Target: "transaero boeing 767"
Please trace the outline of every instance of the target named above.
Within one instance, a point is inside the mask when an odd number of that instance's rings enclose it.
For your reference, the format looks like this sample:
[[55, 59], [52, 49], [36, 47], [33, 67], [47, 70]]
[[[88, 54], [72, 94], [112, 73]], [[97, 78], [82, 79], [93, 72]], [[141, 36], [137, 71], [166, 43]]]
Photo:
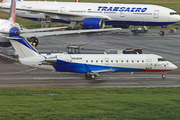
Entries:
[[[169, 8], [164, 7], [156, 5], [138, 4], [123, 4], [101, 3], [94, 3], [72, 2], [62, 2], [34, 1], [29, 1], [17, 0], [17, 10], [18, 10], [16, 15], [20, 17], [29, 19], [37, 21], [43, 18], [51, 17], [52, 21], [56, 22], [69, 23], [71, 27], [73, 27], [77, 24], [81, 24], [84, 28], [96, 29], [103, 28], [105, 24], [106, 25], [112, 25], [115, 27], [122, 27], [131, 25], [150, 26], [162, 26], [172, 24], [180, 21], [180, 15], [175, 11]], [[3, 1], [0, 5], [2, 9], [0, 9], [1, 12], [5, 12], [7, 13], [10, 11], [7, 9], [10, 5], [10, 0], [3, 0]]]
[[[8, 37], [15, 36], [19, 36], [19, 35], [23, 36], [27, 36], [25, 37], [29, 39], [27, 40], [32, 43], [35, 47], [38, 45], [38, 38], [36, 37], [49, 36], [54, 35], [71, 34], [80, 33], [97, 32], [114, 31], [118, 31], [121, 29], [117, 28], [101, 29], [81, 30], [71, 30], [57, 31], [53, 31], [51, 30], [55, 30], [63, 28], [68, 28], [66, 27], [61, 27], [49, 28], [31, 29], [21, 30], [19, 24], [15, 22], [16, 14], [16, 0], [12, 0], [10, 9], [11, 11], [9, 15], [9, 19], [8, 20], [0, 19], [0, 47], [7, 47], [11, 46], [11, 44], [7, 38]], [[52, 32], [47, 32], [47, 31], [51, 31]]]

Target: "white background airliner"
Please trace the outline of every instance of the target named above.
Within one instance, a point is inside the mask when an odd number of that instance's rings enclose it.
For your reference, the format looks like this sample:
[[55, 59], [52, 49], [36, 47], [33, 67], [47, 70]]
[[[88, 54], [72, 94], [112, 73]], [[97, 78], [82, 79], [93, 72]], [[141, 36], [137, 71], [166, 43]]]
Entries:
[[[87, 79], [93, 79], [97, 76], [99, 76], [98, 73], [107, 72], [159, 72], [170, 71], [177, 68], [177, 66], [161, 57], [162, 56], [151, 54], [71, 54], [59, 53], [55, 53], [48, 55], [43, 54], [43, 55], [39, 54], [37, 50], [28, 43], [24, 37], [19, 36], [15, 36], [9, 38], [18, 55], [19, 55], [19, 60], [22, 64], [26, 65], [43, 69], [53, 70], [61, 72], [67, 72], [84, 73]], [[165, 77], [165, 74], [163, 74], [162, 77]]]
[[7, 37], [12, 36], [19, 36], [21, 32], [21, 36], [24, 36], [29, 39], [27, 40], [29, 41], [37, 47], [38, 41], [37, 37], [47, 36], [56, 35], [69, 34], [80, 33], [97, 32], [113, 31], [117, 31], [121, 29], [109, 28], [111, 29], [102, 29], [96, 30], [98, 29], [84, 30], [78, 30], [60, 31], [47, 32], [43, 32], [41, 31], [46, 31], [55, 30], [63, 28], [68, 28], [66, 27], [59, 27], [51, 28], [29, 29], [21, 30], [19, 24], [17, 23], [15, 23], [16, 13], [16, 0], [11, 0], [13, 1], [11, 5], [11, 11], [9, 17], [9, 19], [7, 20], [0, 19], [0, 46], [3, 47], [7, 47], [12, 46], [7, 38]]
[[[121, 26], [130, 25], [153, 26], [160, 26], [172, 24], [177, 22], [180, 21], [180, 17], [177, 13], [177, 12], [171, 9], [164, 7], [156, 5], [136, 4], [122, 4], [100, 3], [94, 3], [72, 2], [58, 2], [36, 1], [28, 1], [18, 0], [17, 5], [17, 9], [20, 10], [30, 10], [28, 11], [17, 11], [17, 16], [33, 20], [38, 20], [41, 18], [49, 17], [50, 15], [54, 22], [59, 22], [70, 23], [70, 26], [73, 27], [77, 24], [81, 24], [84, 28], [89, 28], [93, 29], [94, 28], [98, 29], [99, 28], [103, 28], [106, 23], [106, 25]], [[3, 2], [0, 6], [4, 8], [8, 8], [10, 5], [10, 0], [3, 0]], [[8, 10], [6, 9], [1, 9], [0, 11], [4, 12], [8, 12]]]

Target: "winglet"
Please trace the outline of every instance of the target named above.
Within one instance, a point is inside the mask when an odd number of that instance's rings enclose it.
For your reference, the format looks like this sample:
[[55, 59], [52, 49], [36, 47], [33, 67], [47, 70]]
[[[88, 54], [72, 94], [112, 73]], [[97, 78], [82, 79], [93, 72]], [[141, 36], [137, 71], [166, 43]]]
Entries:
[[16, 14], [16, 0], [11, 0], [11, 5], [9, 17], [9, 21], [14, 24], [15, 24]]
[[15, 50], [20, 58], [31, 57], [37, 56], [41, 56], [37, 50], [23, 37], [21, 36], [15, 36], [11, 37], [8, 37], [8, 38], [10, 41]]

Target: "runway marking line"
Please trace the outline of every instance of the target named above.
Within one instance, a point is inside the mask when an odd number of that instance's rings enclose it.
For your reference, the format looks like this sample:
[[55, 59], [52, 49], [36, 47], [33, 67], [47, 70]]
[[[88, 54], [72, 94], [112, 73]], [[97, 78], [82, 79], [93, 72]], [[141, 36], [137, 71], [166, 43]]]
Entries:
[[17, 74], [27, 72], [33, 71], [37, 69], [38, 68], [33, 68], [35, 69], [31, 69], [23, 71], [16, 72], [6, 73], [1, 73], [0, 75], [6, 75], [13, 74]]

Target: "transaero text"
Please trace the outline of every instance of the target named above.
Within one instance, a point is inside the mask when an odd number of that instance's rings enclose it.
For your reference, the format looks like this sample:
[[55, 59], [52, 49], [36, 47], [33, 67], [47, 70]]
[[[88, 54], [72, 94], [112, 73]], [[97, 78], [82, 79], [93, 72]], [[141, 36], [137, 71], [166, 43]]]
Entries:
[[102, 6], [98, 6], [98, 11], [114, 11], [127, 12], [146, 12], [147, 8], [141, 8], [131, 7], [133, 8], [129, 7], [110, 7]]

